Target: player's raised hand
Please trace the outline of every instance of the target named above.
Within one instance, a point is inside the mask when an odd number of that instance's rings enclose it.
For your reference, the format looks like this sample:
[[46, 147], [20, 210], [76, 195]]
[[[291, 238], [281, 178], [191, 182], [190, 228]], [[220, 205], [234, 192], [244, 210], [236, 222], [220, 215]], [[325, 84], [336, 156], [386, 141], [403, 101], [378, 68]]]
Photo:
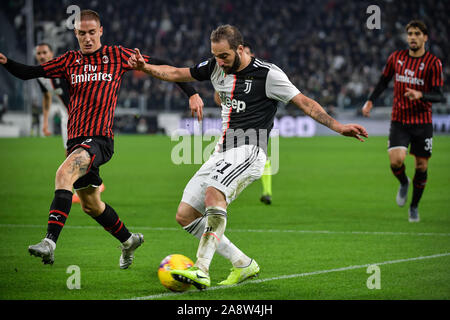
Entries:
[[137, 70], [143, 70], [146, 64], [144, 59], [141, 54], [139, 49], [137, 48], [135, 48], [135, 53], [131, 55], [128, 61], [129, 66]]
[[362, 112], [363, 116], [368, 117], [370, 117], [370, 112], [373, 106], [373, 102], [371, 101], [367, 101], [364, 105], [362, 109]]
[[368, 134], [365, 128], [360, 125], [356, 124], [346, 124], [348, 125], [343, 125], [341, 133], [342, 135], [355, 138], [362, 142], [366, 141], [365, 140], [361, 138], [363, 137], [368, 138]]
[[7, 60], [6, 56], [4, 54], [0, 53], [0, 64], [6, 64]]
[[406, 91], [404, 95], [406, 97], [410, 100], [412, 101], [421, 99], [423, 96], [422, 92], [420, 91], [415, 90], [410, 88], [406, 88]]
[[198, 121], [201, 121], [203, 118], [203, 108], [204, 104], [201, 98], [198, 93], [193, 95], [189, 98], [189, 106], [191, 110], [191, 115], [194, 117], [195, 112], [197, 115]]

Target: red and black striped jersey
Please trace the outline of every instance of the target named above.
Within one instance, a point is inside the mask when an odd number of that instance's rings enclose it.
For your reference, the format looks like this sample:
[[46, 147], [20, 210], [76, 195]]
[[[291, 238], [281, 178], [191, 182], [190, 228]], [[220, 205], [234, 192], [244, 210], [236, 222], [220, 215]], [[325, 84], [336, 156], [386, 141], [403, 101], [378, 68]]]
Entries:
[[425, 93], [430, 92], [433, 87], [439, 87], [443, 86], [442, 62], [435, 56], [427, 51], [420, 57], [411, 57], [408, 50], [400, 50], [392, 53], [389, 57], [383, 71], [383, 75], [389, 80], [394, 77], [394, 96], [391, 120], [407, 124], [421, 124], [432, 123], [432, 103], [421, 100], [411, 101], [404, 96], [407, 87]]
[[[47, 78], [65, 78], [69, 84], [70, 98], [68, 109], [69, 114], [68, 127], [68, 139], [84, 136], [101, 136], [113, 138], [113, 125], [114, 113], [117, 103], [118, 93], [124, 73], [132, 69], [127, 62], [134, 50], [118, 46], [110, 46], [104, 45], [92, 54], [83, 54], [79, 51], [70, 51], [42, 65]], [[143, 56], [145, 60], [149, 63], [149, 56]]]

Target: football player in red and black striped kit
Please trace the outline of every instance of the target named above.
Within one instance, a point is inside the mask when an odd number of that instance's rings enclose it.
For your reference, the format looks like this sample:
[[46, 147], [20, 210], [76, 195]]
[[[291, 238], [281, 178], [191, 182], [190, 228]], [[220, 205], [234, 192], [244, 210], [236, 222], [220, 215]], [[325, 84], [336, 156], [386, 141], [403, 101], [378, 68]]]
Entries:
[[[75, 34], [81, 50], [68, 52], [39, 66], [26, 66], [7, 58], [0, 52], [0, 63], [13, 75], [24, 80], [41, 77], [54, 78], [64, 78], [69, 82], [70, 94], [68, 129], [67, 157], [56, 172], [54, 197], [50, 209], [46, 236], [41, 242], [28, 248], [30, 254], [42, 258], [43, 264], [53, 264], [56, 242], [70, 212], [72, 200], [72, 186], [77, 190], [83, 211], [92, 217], [110, 233], [121, 242], [122, 253], [119, 262], [120, 268], [125, 269], [132, 263], [135, 250], [145, 241], [141, 233], [131, 233], [126, 227], [112, 207], [101, 200], [99, 187], [102, 183], [99, 173], [99, 167], [111, 159], [114, 151], [113, 138], [113, 118], [123, 74], [132, 69], [127, 62], [134, 51], [120, 46], [102, 45], [100, 39], [103, 33], [98, 13], [91, 10], [82, 10], [79, 19], [75, 23]], [[192, 86], [178, 83], [182, 90], [190, 97], [189, 102], [192, 113], [196, 112], [200, 120], [202, 114], [203, 102]], [[146, 61], [153, 61], [159, 64], [168, 64], [165, 61], [145, 56]]]
[[438, 58], [425, 49], [425, 44], [428, 39], [428, 31], [426, 25], [418, 20], [414, 20], [406, 25], [407, 40], [409, 49], [395, 51], [389, 57], [383, 71], [381, 78], [362, 109], [363, 115], [368, 117], [373, 106], [373, 102], [386, 88], [390, 80], [394, 77], [394, 96], [389, 137], [388, 150], [391, 168], [393, 173], [400, 183], [396, 199], [398, 205], [402, 207], [406, 204], [410, 180], [406, 175], [404, 163], [409, 145], [411, 154], [415, 156], [415, 174], [413, 180], [413, 194], [409, 209], [409, 222], [419, 222], [418, 205], [423, 193], [427, 180], [428, 162], [432, 152], [432, 138], [433, 134], [432, 117], [432, 102], [444, 102], [445, 98], [442, 92], [443, 81], [442, 64]]

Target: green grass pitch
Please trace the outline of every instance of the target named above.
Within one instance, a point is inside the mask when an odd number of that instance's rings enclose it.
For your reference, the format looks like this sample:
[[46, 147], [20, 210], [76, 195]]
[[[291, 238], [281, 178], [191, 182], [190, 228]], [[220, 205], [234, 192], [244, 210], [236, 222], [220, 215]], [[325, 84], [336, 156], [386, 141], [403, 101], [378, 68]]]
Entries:
[[[132, 232], [143, 232], [146, 242], [136, 252], [134, 264], [127, 270], [119, 270], [118, 263], [120, 254], [119, 243], [82, 211], [79, 204], [74, 204], [58, 242], [53, 266], [45, 265], [27, 253], [28, 245], [39, 242], [45, 234], [49, 207], [53, 196], [55, 171], [64, 158], [60, 137], [45, 138], [0, 139], [0, 299], [143, 299], [190, 300], [271, 299], [275, 300], [346, 299], [450, 299], [450, 162], [450, 136], [435, 136], [433, 146], [434, 154], [430, 161], [428, 181], [420, 206], [421, 223], [408, 223], [407, 208], [396, 207], [395, 196], [398, 185], [389, 168], [385, 137], [371, 137], [364, 143], [338, 136], [326, 137], [280, 139], [280, 170], [273, 178], [273, 203], [270, 207], [259, 202], [261, 184], [258, 180], [248, 187], [229, 208], [226, 235], [259, 264], [262, 272], [258, 278], [233, 287], [220, 287], [215, 284], [227, 277], [231, 264], [217, 254], [211, 266], [212, 289], [200, 292], [193, 288], [182, 294], [173, 294], [160, 285], [157, 275], [158, 264], [168, 254], [181, 253], [195, 260], [198, 241], [179, 227], [174, 217], [184, 186], [200, 165], [174, 165], [169, 158], [175, 143], [165, 136], [116, 136], [115, 153], [111, 161], [100, 168], [106, 187], [102, 199], [113, 207]], [[74, 265], [80, 268], [80, 289], [67, 289], [68, 267]], [[367, 283], [374, 274], [367, 272], [368, 265], [378, 264], [380, 289], [369, 289]], [[408, 156], [406, 163], [408, 176], [412, 178], [414, 171], [413, 157]]]

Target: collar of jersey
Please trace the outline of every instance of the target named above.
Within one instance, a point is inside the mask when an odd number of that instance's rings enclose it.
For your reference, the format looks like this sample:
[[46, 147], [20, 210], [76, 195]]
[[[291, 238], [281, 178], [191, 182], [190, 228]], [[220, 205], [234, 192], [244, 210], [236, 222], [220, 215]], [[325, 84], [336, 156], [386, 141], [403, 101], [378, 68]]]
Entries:
[[414, 57], [409, 54], [409, 49], [408, 52], [408, 57], [414, 59], [419, 59], [425, 57], [425, 56], [428, 52], [429, 51], [425, 51], [425, 52], [422, 56], [416, 57]]
[[84, 56], [89, 56], [94, 55], [101, 51], [104, 47], [104, 45], [101, 45], [101, 47], [95, 51], [91, 53], [87, 54], [83, 54], [81, 51], [80, 49], [80, 53]]

